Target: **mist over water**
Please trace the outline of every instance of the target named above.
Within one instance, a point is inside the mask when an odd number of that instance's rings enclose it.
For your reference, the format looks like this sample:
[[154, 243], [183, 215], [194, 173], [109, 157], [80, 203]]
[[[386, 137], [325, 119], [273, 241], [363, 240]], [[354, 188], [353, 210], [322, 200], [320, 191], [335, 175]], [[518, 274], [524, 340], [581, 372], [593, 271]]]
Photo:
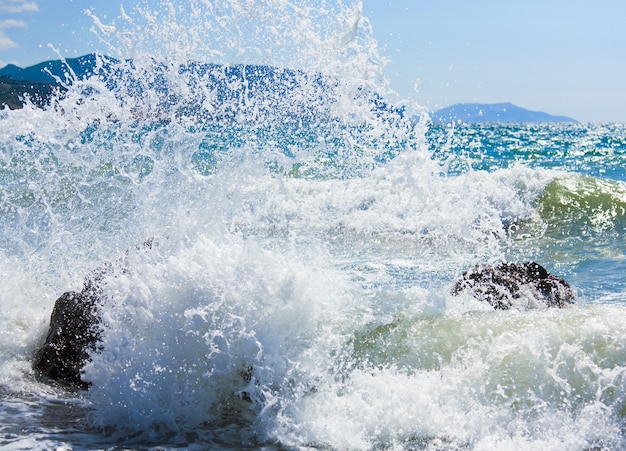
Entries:
[[[97, 74], [83, 80], [68, 72], [67, 91], [43, 110], [34, 107], [0, 112], [0, 445], [12, 448], [110, 448], [303, 447], [341, 449], [614, 449], [624, 446], [624, 287], [619, 271], [623, 264], [624, 178], [619, 172], [625, 133], [617, 126], [608, 129], [579, 124], [568, 127], [495, 125], [438, 129], [413, 116], [416, 105], [390, 105], [383, 63], [360, 4], [232, 0], [227, 2], [192, 1], [183, 6], [167, 2], [123, 9], [113, 24], [94, 17], [94, 29], [111, 51], [98, 57]], [[45, 335], [54, 300], [65, 291], [80, 290], [85, 276], [106, 263], [113, 268], [102, 283], [103, 350], [94, 354], [83, 375], [93, 386], [78, 394], [37, 381], [29, 364], [34, 350]], [[523, 309], [501, 312], [468, 297], [452, 297], [448, 290], [453, 279], [476, 263], [536, 260], [572, 283], [579, 302], [566, 310]], [[565, 160], [558, 149], [577, 155]]]

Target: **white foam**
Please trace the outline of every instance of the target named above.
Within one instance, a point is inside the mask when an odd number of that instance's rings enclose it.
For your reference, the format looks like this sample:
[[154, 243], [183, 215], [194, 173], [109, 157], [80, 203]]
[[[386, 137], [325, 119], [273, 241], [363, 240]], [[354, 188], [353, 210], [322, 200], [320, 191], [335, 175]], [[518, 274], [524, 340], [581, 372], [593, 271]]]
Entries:
[[[342, 345], [354, 321], [355, 307], [342, 278], [308, 261], [306, 265], [298, 259], [262, 249], [254, 240], [243, 240], [238, 237], [213, 239], [201, 236], [169, 255], [150, 256], [146, 262], [134, 262], [129, 273], [122, 273], [108, 279], [106, 293], [110, 307], [104, 310], [105, 331], [102, 351], [86, 369], [86, 378], [94, 383], [89, 395], [94, 406], [93, 423], [99, 426], [126, 427], [139, 430], [163, 424], [169, 428], [192, 427], [208, 421], [217, 421], [225, 404], [236, 402], [237, 396], [250, 398], [249, 410], [261, 414], [278, 394], [288, 386], [298, 372], [322, 371], [315, 354], [331, 355]], [[359, 310], [360, 322], [368, 317]]]
[[[139, 444], [158, 445], [176, 437], [212, 437], [217, 444], [244, 436], [249, 443], [341, 448], [582, 448], [623, 446], [624, 312], [620, 306], [578, 306], [561, 311], [495, 312], [483, 304], [447, 295], [448, 281], [475, 262], [501, 261], [511, 249], [511, 226], [536, 214], [534, 202], [556, 173], [517, 166], [493, 172], [472, 171], [452, 177], [432, 159], [424, 139], [425, 125], [386, 109], [373, 110], [369, 88], [386, 95], [388, 87], [380, 77], [384, 61], [379, 57], [366, 19], [360, 16], [360, 5], [312, 8], [284, 1], [247, 3], [233, 0], [215, 5], [196, 2], [123, 12], [120, 24], [94, 22], [117, 56], [135, 56], [135, 64], [121, 62], [113, 87], [98, 77], [78, 81], [47, 110], [28, 108], [2, 115], [2, 189], [0, 308], [0, 388], [16, 383], [45, 402], [49, 394], [33, 381], [27, 358], [44, 334], [54, 299], [66, 290], [80, 290], [85, 274], [108, 261], [116, 268], [105, 280], [101, 310], [104, 324], [102, 347], [85, 369], [85, 378], [94, 384], [78, 403], [90, 409], [85, 427], [99, 440], [109, 432], [117, 440], [139, 432]], [[295, 78], [302, 85], [285, 95], [240, 96], [226, 105], [213, 105], [217, 94], [202, 75], [178, 70], [192, 59], [226, 63], [262, 63], [305, 70]], [[326, 114], [320, 123], [306, 124], [286, 121], [298, 105]], [[237, 113], [232, 121], [212, 128], [196, 114], [198, 105], [208, 112]], [[330, 87], [325, 91], [313, 74], [321, 71]], [[156, 239], [151, 249], [140, 246], [148, 238]], [[11, 447], [33, 442], [14, 440]], [[166, 96], [157, 81], [171, 89]]]

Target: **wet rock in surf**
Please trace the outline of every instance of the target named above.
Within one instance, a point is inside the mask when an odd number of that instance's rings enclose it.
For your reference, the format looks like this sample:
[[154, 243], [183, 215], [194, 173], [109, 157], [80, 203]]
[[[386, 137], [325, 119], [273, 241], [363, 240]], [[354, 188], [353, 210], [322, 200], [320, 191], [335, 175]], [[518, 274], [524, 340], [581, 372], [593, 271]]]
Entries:
[[81, 379], [81, 373], [83, 366], [90, 360], [89, 353], [97, 349], [101, 331], [101, 320], [98, 307], [101, 293], [100, 282], [110, 268], [106, 267], [93, 273], [85, 282], [81, 292], [67, 292], [57, 299], [51, 316], [49, 330], [44, 344], [36, 351], [33, 366], [39, 376], [71, 386], [86, 389], [91, 385]]
[[[102, 286], [104, 279], [114, 273], [116, 269], [122, 272], [128, 271], [128, 264], [122, 259], [115, 264], [108, 263], [95, 270], [87, 276], [80, 292], [67, 292], [57, 299], [51, 315], [49, 329], [45, 342], [35, 353], [33, 366], [38, 376], [70, 386], [86, 389], [92, 384], [82, 380], [81, 373], [84, 366], [90, 359], [90, 353], [98, 350], [102, 329], [99, 307], [102, 301]], [[159, 244], [154, 238], [150, 238], [141, 245], [135, 246], [135, 251], [150, 250]]]
[[570, 285], [563, 279], [551, 274], [540, 265], [534, 262], [520, 263], [502, 263], [498, 265], [478, 265], [464, 273], [454, 284], [451, 291], [453, 295], [459, 295], [463, 293], [469, 293], [479, 300], [488, 302], [495, 309], [506, 310], [518, 305], [525, 299], [550, 307], [563, 307], [574, 302], [574, 297]]

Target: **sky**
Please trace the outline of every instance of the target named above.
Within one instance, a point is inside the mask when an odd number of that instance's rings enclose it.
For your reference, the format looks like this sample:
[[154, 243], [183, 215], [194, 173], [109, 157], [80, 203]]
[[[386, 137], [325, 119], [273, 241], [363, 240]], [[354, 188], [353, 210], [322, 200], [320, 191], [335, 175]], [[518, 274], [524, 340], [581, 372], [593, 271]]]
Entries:
[[[369, 19], [382, 56], [388, 60], [385, 72], [392, 88], [400, 96], [433, 111], [452, 104], [469, 102], [488, 103], [509, 102], [528, 109], [569, 116], [584, 122], [626, 122], [626, 2], [622, 0], [534, 0], [514, 1], [492, 0], [362, 0], [362, 14]], [[121, 4], [129, 11], [137, 3], [146, 4], [157, 0], [0, 0], [0, 68], [9, 63], [24, 67], [61, 56], [74, 57], [95, 51], [106, 52], [96, 35], [90, 31], [94, 20], [83, 12], [88, 8], [105, 23], [118, 18]]]

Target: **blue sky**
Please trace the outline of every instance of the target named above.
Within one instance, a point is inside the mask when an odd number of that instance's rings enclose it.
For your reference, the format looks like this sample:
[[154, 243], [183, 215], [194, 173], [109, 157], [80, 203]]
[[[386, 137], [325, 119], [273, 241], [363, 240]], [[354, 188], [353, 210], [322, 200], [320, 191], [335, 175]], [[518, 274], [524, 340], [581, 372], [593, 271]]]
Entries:
[[[398, 94], [432, 110], [460, 102], [477, 102], [492, 103], [509, 101], [523, 107], [592, 122], [626, 121], [626, 3], [622, 0], [530, 0], [510, 2], [491, 0], [460, 1], [456, 0], [363, 0], [363, 15], [369, 18], [382, 55], [389, 59], [386, 72], [392, 87]], [[94, 21], [83, 12], [90, 8], [104, 23], [117, 19], [120, 3], [130, 10], [136, 3], [145, 4], [153, 0], [0, 0], [0, 67], [11, 62], [23, 67], [57, 57], [57, 50], [62, 56], [73, 57], [97, 50], [104, 51], [96, 36], [89, 29]]]

